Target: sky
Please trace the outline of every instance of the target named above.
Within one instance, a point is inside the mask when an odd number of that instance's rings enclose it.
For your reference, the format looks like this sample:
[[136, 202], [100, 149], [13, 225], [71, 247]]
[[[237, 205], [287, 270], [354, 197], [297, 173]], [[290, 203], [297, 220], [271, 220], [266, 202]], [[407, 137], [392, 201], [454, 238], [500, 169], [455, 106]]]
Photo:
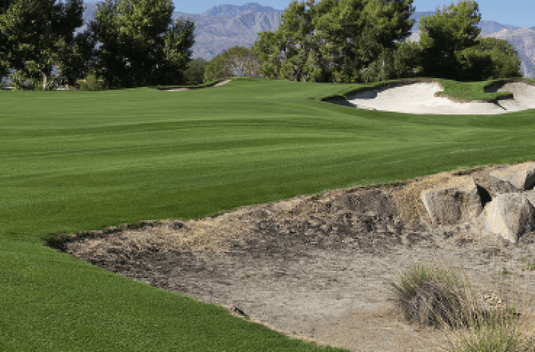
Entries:
[[[482, 20], [493, 21], [506, 25], [513, 25], [527, 28], [535, 26], [535, 0], [478, 0], [480, 11], [482, 16]], [[200, 14], [209, 9], [210, 7], [225, 4], [242, 5], [248, 2], [255, 2], [265, 6], [270, 6], [278, 10], [284, 10], [291, 2], [291, 0], [194, 0], [174, 0], [176, 11], [194, 14]], [[452, 4], [453, 0], [446, 1], [438, 0], [414, 0], [413, 4], [418, 12], [429, 11], [435, 11], [438, 5], [441, 10], [443, 6]], [[453, 1], [457, 4], [457, 0]]]

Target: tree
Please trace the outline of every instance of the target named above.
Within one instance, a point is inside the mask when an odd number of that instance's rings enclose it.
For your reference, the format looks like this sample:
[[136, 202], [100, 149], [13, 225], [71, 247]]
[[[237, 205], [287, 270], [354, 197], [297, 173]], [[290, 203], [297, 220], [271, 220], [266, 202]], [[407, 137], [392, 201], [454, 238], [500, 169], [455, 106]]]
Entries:
[[267, 77], [275, 77], [295, 81], [308, 80], [311, 69], [311, 63], [313, 55], [317, 53], [314, 35], [315, 2], [312, 0], [300, 3], [294, 0], [290, 4], [288, 8], [281, 17], [281, 24], [276, 32], [264, 32], [259, 34], [259, 39], [253, 49], [263, 63], [261, 70]]
[[361, 71], [377, 59], [381, 53], [395, 48], [397, 42], [401, 41], [408, 37], [413, 23], [409, 17], [414, 13], [413, 0], [350, 0], [337, 2], [333, 0], [326, 2], [328, 6], [328, 11], [318, 10], [323, 15], [317, 20], [316, 28], [326, 45], [322, 45], [321, 49], [324, 56], [328, 57], [331, 63], [332, 81], [353, 82], [358, 81]]
[[365, 83], [378, 81], [382, 81], [394, 79], [415, 77], [419, 73], [416, 68], [419, 66], [420, 56], [419, 48], [417, 43], [407, 42], [396, 43], [396, 47], [392, 49], [389, 48], [384, 50], [379, 56], [377, 60], [372, 63], [360, 73], [359, 80]]
[[471, 81], [480, 81], [500, 78], [521, 77], [522, 75], [520, 71], [521, 63], [518, 53], [513, 46], [504, 40], [489, 37], [487, 38], [478, 38], [474, 46], [462, 50], [456, 53], [458, 65], [458, 80]]
[[413, 0], [322, 0], [317, 3], [313, 0], [300, 3], [294, 0], [282, 16], [281, 25], [277, 31], [260, 33], [259, 40], [252, 46], [262, 62], [261, 72], [267, 76], [299, 81], [330, 81], [351, 82], [358, 81], [361, 71], [370, 65], [386, 50], [396, 48], [396, 43], [408, 37], [413, 23], [409, 17], [414, 13]]
[[192, 53], [191, 48], [194, 43], [194, 22], [180, 19], [173, 23], [171, 18], [174, 8], [171, 0], [107, 0], [103, 3], [98, 5], [94, 19], [89, 26], [94, 38], [100, 45], [96, 52], [98, 73], [105, 78], [107, 84], [113, 87], [133, 87], [154, 84], [164, 84], [181, 83], [183, 79], [183, 72], [191, 58]]
[[240, 77], [244, 76], [255, 77], [259, 77], [258, 68], [258, 59], [251, 49], [245, 47], [235, 46], [218, 55], [207, 63], [205, 73], [204, 80], [208, 82], [219, 79], [223, 79], [229, 77]]
[[53, 83], [51, 78], [54, 68], [61, 68], [66, 57], [66, 53], [72, 50], [75, 42], [74, 33], [75, 29], [83, 25], [83, 0], [68, 0], [58, 3], [54, 0], [33, 1], [27, 0], [5, 0], [0, 2], [0, 37], [1, 41], [0, 68], [1, 73], [5, 73], [7, 68], [17, 70], [11, 77], [17, 88], [49, 89]]
[[456, 6], [453, 3], [441, 11], [438, 8], [433, 16], [426, 16], [421, 18], [419, 26], [420, 30], [420, 39], [419, 44], [422, 51], [422, 56], [423, 74], [427, 76], [445, 78], [455, 79], [460, 77], [458, 58], [459, 52], [477, 45], [476, 41], [481, 31], [477, 26], [481, 19], [481, 15], [479, 12], [479, 4], [475, 1], [459, 1]]
[[184, 74], [185, 76], [185, 83], [189, 85], [194, 85], [203, 84], [205, 72], [208, 61], [203, 58], [199, 57], [189, 62], [186, 70]]

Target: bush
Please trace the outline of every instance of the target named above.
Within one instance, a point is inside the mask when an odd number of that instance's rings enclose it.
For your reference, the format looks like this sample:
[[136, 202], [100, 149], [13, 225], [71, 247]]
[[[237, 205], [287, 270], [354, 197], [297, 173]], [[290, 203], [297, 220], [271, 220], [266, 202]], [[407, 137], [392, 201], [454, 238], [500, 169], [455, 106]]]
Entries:
[[94, 74], [88, 74], [85, 78], [85, 80], [80, 80], [79, 82], [80, 90], [85, 91], [98, 91], [105, 90], [107, 87], [105, 82], [103, 79], [99, 78]]
[[199, 57], [189, 62], [186, 71], [184, 72], [185, 80], [186, 85], [199, 85], [204, 82], [204, 78], [206, 66], [208, 61], [204, 59]]
[[230, 77], [260, 77], [262, 76], [258, 73], [259, 63], [258, 59], [251, 49], [243, 47], [235, 46], [218, 55], [206, 64], [206, 67], [204, 81], [210, 81], [224, 79]]

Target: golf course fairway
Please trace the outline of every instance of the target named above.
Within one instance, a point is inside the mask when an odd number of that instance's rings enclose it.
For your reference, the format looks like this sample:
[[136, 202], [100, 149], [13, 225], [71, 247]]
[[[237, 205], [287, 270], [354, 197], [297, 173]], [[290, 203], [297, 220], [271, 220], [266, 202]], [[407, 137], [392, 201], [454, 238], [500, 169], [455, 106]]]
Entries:
[[497, 115], [419, 115], [363, 110], [322, 102], [320, 98], [348, 91], [359, 85], [304, 83], [249, 79], [238, 79], [219, 87], [177, 92], [166, 92], [145, 88], [92, 92], [72, 91], [40, 92], [0, 91], [0, 351], [344, 351], [288, 338], [263, 326], [230, 316], [222, 307], [199, 302], [178, 293], [163, 291], [104, 270], [45, 246], [45, 238], [51, 234], [80, 232], [148, 220], [201, 218], [245, 205], [267, 202], [349, 186], [391, 182], [448, 170], [479, 165], [521, 162], [535, 159], [535, 114], [533, 110]]

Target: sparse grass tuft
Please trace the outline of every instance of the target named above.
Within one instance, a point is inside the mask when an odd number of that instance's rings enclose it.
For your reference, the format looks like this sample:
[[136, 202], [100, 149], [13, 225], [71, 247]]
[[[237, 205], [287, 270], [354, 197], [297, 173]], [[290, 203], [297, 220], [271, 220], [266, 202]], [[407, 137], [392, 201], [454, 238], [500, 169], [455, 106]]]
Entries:
[[399, 310], [407, 321], [424, 325], [439, 327], [445, 324], [451, 327], [465, 325], [470, 316], [465, 316], [463, 312], [471, 312], [464, 307], [468, 302], [466, 291], [468, 287], [461, 275], [450, 269], [442, 269], [426, 263], [415, 267], [405, 273], [401, 273], [398, 282], [392, 284], [395, 297], [394, 300]]
[[405, 273], [401, 273], [397, 282], [393, 284], [395, 299], [398, 308], [409, 322], [443, 328], [452, 346], [443, 349], [452, 352], [520, 352], [535, 351], [535, 339], [533, 335], [534, 327], [527, 315], [521, 315], [514, 307], [505, 305], [501, 300], [497, 300], [502, 304], [493, 304], [487, 295], [476, 295], [464, 272], [447, 268], [439, 268], [435, 265], [423, 264], [415, 267]]
[[520, 352], [535, 351], [535, 342], [533, 338], [533, 325], [527, 317], [522, 317], [511, 307], [506, 308], [494, 307], [479, 317], [464, 329], [454, 332], [456, 333], [449, 332], [452, 347], [447, 350], [450, 352]]

